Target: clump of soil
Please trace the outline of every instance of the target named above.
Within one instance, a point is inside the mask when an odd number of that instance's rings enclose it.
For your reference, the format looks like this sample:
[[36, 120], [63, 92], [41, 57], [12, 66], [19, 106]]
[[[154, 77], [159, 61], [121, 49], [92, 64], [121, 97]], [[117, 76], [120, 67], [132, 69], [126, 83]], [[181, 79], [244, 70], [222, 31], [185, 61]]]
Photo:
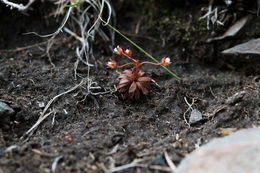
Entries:
[[[146, 74], [157, 82], [159, 86], [152, 84], [151, 93], [137, 101], [122, 100], [114, 91], [115, 80], [117, 75], [113, 70], [108, 70], [105, 65], [110, 56], [96, 48], [95, 68], [91, 68], [91, 80], [97, 83], [100, 88], [92, 91], [95, 93], [112, 90], [109, 94], [100, 95], [88, 94], [86, 88], [83, 86], [59, 98], [50, 108], [55, 113], [48, 117], [28, 139], [22, 137], [25, 133], [36, 121], [49, 100], [79, 83], [80, 79], [74, 79], [74, 64], [76, 60], [74, 52], [77, 42], [65, 35], [56, 39], [50, 53], [52, 60], [56, 67], [52, 66], [46, 56], [42, 57], [45, 44], [22, 49], [15, 49], [21, 45], [10, 42], [0, 50], [0, 95], [1, 99], [10, 101], [19, 106], [16, 115], [10, 120], [8, 128], [0, 128], [0, 172], [51, 172], [57, 163], [56, 172], [103, 172], [107, 169], [127, 164], [137, 160], [146, 165], [157, 165], [167, 170], [168, 166], [164, 158], [165, 150], [176, 165], [190, 152], [198, 146], [207, 142], [214, 137], [222, 136], [222, 130], [226, 128], [241, 129], [260, 125], [259, 108], [260, 95], [259, 91], [260, 83], [259, 76], [252, 74], [246, 76], [243, 72], [233, 71], [228, 68], [221, 69], [213, 64], [200, 64], [192, 54], [198, 47], [190, 48], [189, 59], [183, 60], [178, 52], [183, 49], [182, 45], [175, 47], [162, 47], [157, 43], [146, 38], [136, 37], [135, 40], [143, 45], [145, 49], [152, 53], [156, 57], [167, 55], [176, 57], [170, 68], [180, 75], [183, 80], [177, 81], [172, 78], [162, 69], [149, 66], [143, 67]], [[203, 118], [190, 126], [184, 119], [189, 119], [190, 113], [189, 107], [184, 98], [190, 103], [194, 100], [192, 107], [203, 113]], [[160, 172], [159, 168], [150, 167], [144, 168], [137, 167], [126, 170], [130, 172]], [[83, 75], [87, 73], [86, 67], [81, 65], [77, 72]], [[207, 44], [199, 48], [203, 52], [209, 48]], [[213, 53], [206, 56], [215, 56]], [[121, 44], [127, 44], [121, 40]]]

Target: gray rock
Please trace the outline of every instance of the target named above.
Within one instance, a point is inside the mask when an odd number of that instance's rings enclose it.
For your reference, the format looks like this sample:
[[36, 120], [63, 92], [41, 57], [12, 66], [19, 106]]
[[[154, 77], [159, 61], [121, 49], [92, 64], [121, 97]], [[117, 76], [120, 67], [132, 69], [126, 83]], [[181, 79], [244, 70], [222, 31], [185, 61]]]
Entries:
[[237, 55], [241, 54], [252, 55], [258, 55], [259, 57], [260, 53], [260, 38], [256, 38], [258, 39], [254, 39], [242, 44], [240, 44], [229, 49], [223, 51], [222, 53], [225, 54], [230, 54]]
[[260, 171], [260, 127], [254, 128], [241, 130], [234, 133], [228, 136], [216, 139], [214, 139], [207, 144], [196, 150], [187, 156], [180, 164], [176, 170], [176, 173], [238, 173], [259, 173]]
[[0, 116], [2, 119], [2, 116], [13, 115], [15, 112], [12, 108], [5, 103], [4, 102], [0, 102]]
[[189, 123], [192, 124], [193, 124], [201, 120], [202, 118], [202, 114], [199, 110], [195, 109], [194, 108], [191, 112], [191, 114], [189, 118]]
[[13, 109], [5, 103], [0, 101], [0, 128], [5, 129], [3, 130], [8, 130], [9, 128], [9, 124], [11, 120], [11, 117], [15, 114], [15, 110]]
[[225, 103], [231, 105], [232, 105], [242, 100], [242, 99], [246, 93], [246, 91], [241, 91], [237, 93], [236, 93], [230, 97], [226, 99]]

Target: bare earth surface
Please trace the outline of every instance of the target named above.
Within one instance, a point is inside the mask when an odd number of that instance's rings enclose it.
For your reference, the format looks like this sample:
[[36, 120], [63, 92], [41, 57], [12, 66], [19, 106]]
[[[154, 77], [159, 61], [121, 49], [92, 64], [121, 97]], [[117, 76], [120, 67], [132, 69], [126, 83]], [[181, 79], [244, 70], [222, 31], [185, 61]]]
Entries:
[[[181, 44], [174, 47], [162, 47], [161, 43], [156, 43], [146, 38], [134, 38], [158, 59], [165, 55], [173, 57], [173, 64], [168, 66], [183, 78], [178, 81], [169, 76], [164, 70], [158, 67], [147, 66], [143, 69], [147, 75], [156, 81], [159, 86], [152, 83], [151, 92], [148, 96], [136, 101], [122, 100], [115, 91], [117, 72], [106, 68], [105, 64], [111, 56], [110, 52], [103, 50], [105, 46], [97, 46], [95, 55], [96, 59], [91, 60], [95, 67], [91, 68], [91, 80], [101, 87], [91, 92], [96, 93], [111, 91], [106, 94], [88, 94], [84, 85], [57, 99], [50, 107], [48, 111], [54, 111], [37, 129], [31, 136], [24, 136], [25, 132], [35, 123], [46, 105], [50, 99], [80, 83], [80, 78], [74, 79], [74, 65], [76, 58], [74, 53], [77, 43], [73, 38], [63, 35], [56, 39], [50, 53], [54, 68], [44, 54], [45, 43], [34, 45], [44, 40], [31, 36], [21, 36], [21, 40], [14, 35], [6, 32], [10, 36], [0, 37], [10, 41], [0, 40], [1, 45], [0, 56], [0, 102], [5, 103], [16, 112], [0, 113], [0, 173], [11, 173], [15, 172], [28, 173], [35, 172], [46, 173], [54, 171], [59, 172], [101, 172], [134, 162], [142, 165], [121, 172], [157, 172], [170, 171], [165, 158], [165, 152], [169, 155], [174, 164], [178, 165], [183, 158], [197, 147], [216, 137], [224, 136], [239, 129], [260, 126], [260, 95], [259, 91], [260, 83], [259, 73], [240, 70], [249, 69], [245, 61], [240, 69], [241, 61], [232, 64], [233, 60], [217, 59], [204, 63], [196, 56], [201, 52], [214, 59], [214, 53], [206, 51], [213, 45], [197, 45], [191, 48]], [[203, 115], [201, 120], [190, 125], [185, 120], [189, 121], [191, 111], [187, 103], [191, 104], [194, 99], [193, 109], [197, 109]], [[78, 73], [86, 76], [87, 71], [85, 65], [80, 65]], [[179, 51], [186, 49], [185, 54], [190, 57], [183, 59]], [[126, 47], [131, 47], [129, 44], [119, 39], [119, 43]], [[1, 31], [7, 26], [11, 27], [14, 24], [5, 22], [9, 25], [0, 25]], [[24, 32], [31, 31], [34, 26], [36, 31], [39, 25], [35, 25]], [[138, 57], [145, 57], [134, 49]], [[16, 47], [33, 46], [20, 49]], [[25, 15], [22, 20], [29, 20]], [[227, 65], [219, 67], [218, 63]], [[120, 61], [120, 57], [115, 57]]]

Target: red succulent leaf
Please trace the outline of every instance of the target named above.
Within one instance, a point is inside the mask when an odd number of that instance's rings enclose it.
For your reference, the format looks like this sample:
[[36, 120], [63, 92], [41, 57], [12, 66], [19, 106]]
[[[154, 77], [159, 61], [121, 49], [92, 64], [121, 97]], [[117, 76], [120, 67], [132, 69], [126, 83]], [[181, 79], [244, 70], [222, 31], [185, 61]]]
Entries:
[[128, 86], [121, 86], [123, 87], [117, 88], [118, 92], [123, 93], [128, 92], [129, 88]]
[[139, 70], [138, 76], [139, 75], [141, 77], [145, 75], [145, 72]]
[[119, 85], [126, 85], [131, 82], [130, 80], [122, 78], [124, 79], [120, 80]]
[[137, 87], [137, 85], [135, 81], [133, 81], [129, 89], [129, 93], [134, 93], [136, 91]]
[[119, 76], [118, 78], [119, 80], [124, 78], [128, 79], [126, 78], [131, 78], [133, 75], [131, 70], [124, 70]]
[[139, 89], [135, 89], [137, 90], [134, 92], [134, 99], [139, 99], [140, 97], [140, 93]]
[[140, 82], [136, 82], [136, 83], [138, 87], [142, 92], [144, 95], [148, 95], [149, 91], [147, 86], [146, 88], [146, 85], [145, 85]]
[[128, 97], [131, 99], [136, 99], [136, 100], [140, 98], [140, 91], [137, 87], [134, 92], [130, 93], [129, 93]]
[[121, 84], [117, 85], [117, 88], [118, 90], [125, 87], [128, 88], [129, 88], [129, 87], [131, 83], [126, 83], [128, 84]]
[[140, 77], [140, 79], [139, 77], [137, 81], [144, 82], [152, 81], [151, 80], [151, 78], [147, 77]]

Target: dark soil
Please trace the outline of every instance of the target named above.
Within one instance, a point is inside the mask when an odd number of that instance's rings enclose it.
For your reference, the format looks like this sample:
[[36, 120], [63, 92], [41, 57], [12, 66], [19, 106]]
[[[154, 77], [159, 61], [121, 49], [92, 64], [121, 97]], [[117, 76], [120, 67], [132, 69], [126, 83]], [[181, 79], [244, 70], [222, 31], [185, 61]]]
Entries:
[[[114, 92], [102, 95], [89, 95], [85, 87], [80, 87], [72, 92], [61, 97], [52, 104], [50, 109], [56, 113], [49, 116], [29, 138], [24, 135], [27, 130], [31, 128], [50, 99], [78, 84], [80, 79], [74, 79], [74, 64], [76, 60], [74, 51], [78, 43], [73, 38], [63, 35], [56, 39], [50, 53], [54, 68], [44, 54], [45, 43], [34, 45], [45, 40], [28, 35], [21, 41], [17, 35], [13, 35], [9, 28], [16, 27], [16, 33], [37, 30], [38, 25], [29, 23], [14, 23], [19, 19], [32, 21], [36, 18], [43, 19], [36, 15], [30, 16], [21, 16], [15, 13], [18, 17], [14, 19], [10, 16], [13, 11], [4, 10], [5, 15], [1, 15], [1, 22], [0, 29], [2, 37], [0, 55], [0, 99], [8, 101], [9, 105], [17, 111], [16, 115], [12, 115], [9, 121], [4, 121], [4, 116], [0, 121], [0, 172], [8, 173], [19, 172], [25, 173], [34, 172], [46, 173], [52, 171], [53, 164], [58, 158], [56, 172], [103, 172], [107, 169], [128, 164], [136, 160], [146, 165], [159, 165], [161, 169], [168, 167], [164, 157], [166, 151], [176, 165], [189, 153], [212, 138], [224, 135], [222, 131], [229, 128], [238, 129], [260, 126], [260, 96], [259, 92], [260, 82], [259, 75], [256, 70], [249, 70], [257, 67], [258, 62], [243, 61], [234, 62], [234, 57], [227, 58], [218, 54], [219, 48], [234, 44], [238, 40], [224, 41], [213, 45], [201, 44], [201, 38], [197, 38], [197, 42], [186, 40], [177, 40], [174, 48], [170, 46], [162, 47], [160, 41], [151, 41], [150, 38], [161, 40], [150, 29], [148, 33], [140, 30], [142, 37], [137, 36], [133, 38], [157, 58], [167, 55], [175, 58], [170, 68], [182, 77], [181, 81], [176, 80], [158, 67], [146, 66], [143, 70], [146, 74], [157, 82], [159, 86], [153, 84], [149, 95], [137, 101], [122, 100], [114, 90], [117, 74], [114, 70], [110, 70], [104, 67], [110, 56], [106, 51], [100, 51], [105, 45], [97, 45], [95, 49], [95, 60], [91, 60], [95, 65], [91, 70], [91, 80], [101, 87], [91, 92], [96, 93], [110, 90]], [[203, 119], [189, 127], [183, 118], [189, 119], [190, 112], [184, 98], [190, 103], [195, 99], [192, 108], [200, 111], [203, 115]], [[147, 168], [131, 168], [121, 172], [162, 172], [157, 168], [149, 167]], [[79, 74], [86, 76], [87, 71], [85, 66], [81, 65], [78, 70]], [[129, 44], [117, 37], [118, 41], [122, 46], [131, 47]], [[129, 28], [120, 24], [121, 29], [128, 33], [133, 31]], [[138, 16], [134, 16], [131, 23], [136, 23]], [[133, 49], [137, 56], [144, 56]], [[28, 28], [22, 31], [18, 27]], [[22, 49], [16, 48], [33, 45]], [[32, 42], [30, 38], [36, 38]], [[10, 152], [10, 146], [14, 147]], [[119, 61], [121, 57], [116, 57]], [[5, 8], [1, 6], [1, 10]]]

